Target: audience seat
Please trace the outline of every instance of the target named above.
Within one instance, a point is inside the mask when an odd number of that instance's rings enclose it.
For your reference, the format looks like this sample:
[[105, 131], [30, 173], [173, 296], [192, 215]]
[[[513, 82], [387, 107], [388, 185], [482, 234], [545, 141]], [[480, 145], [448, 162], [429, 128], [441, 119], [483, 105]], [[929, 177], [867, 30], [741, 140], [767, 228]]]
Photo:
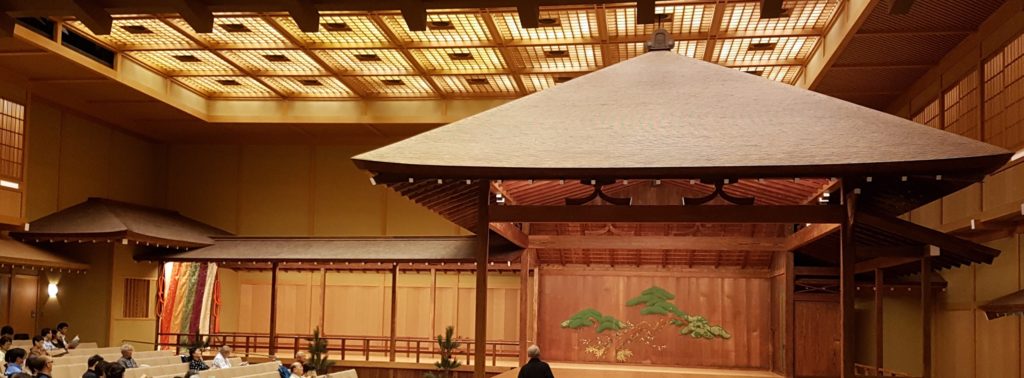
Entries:
[[[199, 373], [199, 378], [236, 378], [265, 373], [270, 372], [276, 373], [279, 366], [280, 366], [280, 362], [276, 361], [244, 366], [237, 366], [225, 369], [212, 369], [203, 371]], [[125, 378], [130, 378], [126, 376]]]
[[348, 369], [350, 370], [346, 370], [326, 375], [327, 378], [358, 378], [357, 374], [355, 369]]

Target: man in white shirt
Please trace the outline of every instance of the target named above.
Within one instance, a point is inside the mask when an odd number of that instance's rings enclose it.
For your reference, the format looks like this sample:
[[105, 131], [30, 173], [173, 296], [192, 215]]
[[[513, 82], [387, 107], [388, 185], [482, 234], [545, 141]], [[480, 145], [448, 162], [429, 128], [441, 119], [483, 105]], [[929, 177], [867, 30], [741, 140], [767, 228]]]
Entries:
[[231, 354], [231, 346], [224, 345], [220, 347], [218, 354], [215, 357], [212, 363], [213, 367], [219, 369], [231, 368], [230, 356]]

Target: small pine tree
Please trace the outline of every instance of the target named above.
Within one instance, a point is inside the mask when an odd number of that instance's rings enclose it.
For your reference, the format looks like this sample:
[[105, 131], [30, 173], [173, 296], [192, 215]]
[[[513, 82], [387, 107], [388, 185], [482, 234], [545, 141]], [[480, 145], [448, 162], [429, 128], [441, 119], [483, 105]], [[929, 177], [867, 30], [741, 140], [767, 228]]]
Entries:
[[328, 343], [325, 339], [321, 338], [321, 334], [318, 326], [314, 330], [312, 339], [308, 339], [310, 343], [308, 349], [310, 356], [310, 362], [316, 371], [318, 375], [323, 375], [327, 374], [331, 366], [333, 366], [334, 362], [328, 359], [328, 351], [327, 347]]
[[178, 348], [188, 350], [194, 348], [200, 350], [204, 350], [208, 348], [211, 340], [209, 335], [204, 340], [198, 331], [196, 331], [191, 335], [185, 338], [181, 344], [177, 345]]
[[438, 335], [437, 340], [439, 347], [441, 356], [441, 360], [435, 363], [435, 367], [437, 368], [437, 372], [429, 372], [424, 375], [425, 378], [452, 378], [452, 371], [461, 365], [457, 359], [453, 358], [453, 352], [462, 345], [453, 339], [454, 330], [453, 326], [447, 326], [445, 332], [445, 336]]

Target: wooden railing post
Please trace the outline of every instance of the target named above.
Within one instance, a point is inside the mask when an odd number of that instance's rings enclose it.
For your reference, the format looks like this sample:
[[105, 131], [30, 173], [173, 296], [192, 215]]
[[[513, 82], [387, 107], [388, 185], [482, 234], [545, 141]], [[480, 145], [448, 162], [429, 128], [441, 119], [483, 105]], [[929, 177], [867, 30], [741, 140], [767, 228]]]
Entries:
[[268, 347], [270, 356], [276, 356], [276, 336], [277, 332], [276, 328], [277, 316], [276, 311], [277, 307], [278, 277], [278, 263], [274, 262], [272, 265], [271, 289], [270, 312], [270, 325], [269, 336], [270, 338]]
[[391, 285], [391, 298], [390, 341], [389, 362], [395, 362], [396, 358], [396, 346], [397, 302], [397, 278], [399, 271], [398, 263], [393, 263]]
[[490, 180], [479, 180], [479, 184], [477, 207], [477, 217], [474, 231], [477, 240], [476, 261], [476, 273], [475, 338], [474, 378], [486, 378], [486, 350], [487, 328], [487, 304], [489, 249], [489, 226]]

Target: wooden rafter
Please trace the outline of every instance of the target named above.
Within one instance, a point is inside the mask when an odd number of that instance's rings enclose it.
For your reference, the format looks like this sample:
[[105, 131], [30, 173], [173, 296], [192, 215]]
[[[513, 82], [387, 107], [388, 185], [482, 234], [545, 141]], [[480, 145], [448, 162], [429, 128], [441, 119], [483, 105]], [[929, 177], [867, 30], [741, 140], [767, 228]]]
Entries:
[[710, 205], [691, 207], [667, 205], [649, 205], [645, 206], [577, 206], [573, 207], [557, 206], [491, 206], [491, 220], [497, 222], [569, 222], [592, 223], [618, 222], [649, 223], [689, 223], [694, 222], [721, 223], [839, 223], [843, 217], [843, 209], [835, 206], [750, 206]]
[[783, 250], [786, 238], [764, 237], [732, 236], [715, 237], [711, 236], [664, 236], [660, 235], [644, 236], [594, 236], [572, 235], [529, 235], [529, 248], [546, 249], [630, 249], [653, 250], [693, 250], [716, 251], [750, 250], [757, 251], [770, 251]]
[[761, 0], [760, 18], [765, 19], [778, 18], [782, 16], [783, 10], [783, 0]]
[[15, 21], [13, 17], [4, 12], [0, 12], [0, 38], [9, 37], [13, 36], [14, 32], [15, 25]]
[[319, 31], [320, 17], [319, 12], [315, 6], [313, 0], [288, 0], [287, 2], [289, 15], [293, 18], [300, 30], [307, 33], [314, 33]]
[[834, 232], [839, 230], [838, 224], [813, 224], [802, 229], [787, 237], [784, 248], [786, 250], [792, 251], [812, 243]]
[[887, 257], [879, 257], [856, 263], [855, 268], [855, 273], [864, 273], [872, 271], [913, 263], [914, 262], [920, 260], [920, 257], [910, 257], [891, 256]]
[[904, 15], [909, 14], [914, 3], [914, 0], [889, 0], [889, 14], [894, 15]]
[[72, 7], [71, 11], [75, 17], [79, 20], [91, 31], [97, 35], [106, 35], [110, 34], [113, 20], [111, 16], [97, 0], [72, 0], [69, 2]]
[[489, 229], [520, 248], [529, 248], [529, 237], [520, 229], [516, 227], [511, 223], [497, 223], [491, 222]]
[[199, 0], [174, 0], [173, 3], [178, 12], [194, 31], [198, 33], [211, 33], [213, 29], [214, 17], [212, 12], [207, 5]]

